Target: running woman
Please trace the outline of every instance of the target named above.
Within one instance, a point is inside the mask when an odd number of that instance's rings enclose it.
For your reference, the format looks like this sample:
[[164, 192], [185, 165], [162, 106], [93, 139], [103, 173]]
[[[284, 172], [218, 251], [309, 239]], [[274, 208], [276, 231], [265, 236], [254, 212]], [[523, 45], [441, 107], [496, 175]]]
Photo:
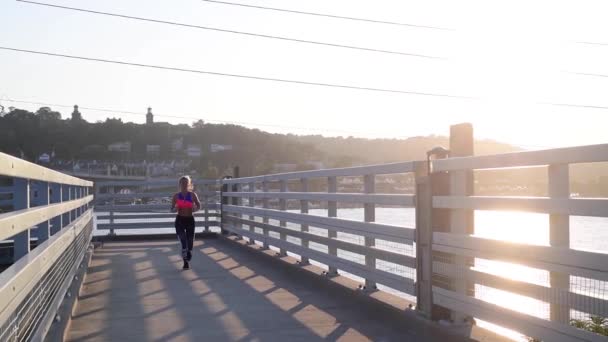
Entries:
[[192, 213], [202, 208], [197, 195], [193, 191], [193, 186], [191, 178], [188, 176], [181, 176], [178, 183], [180, 191], [173, 196], [171, 211], [173, 212], [177, 212], [175, 223], [176, 234], [181, 244], [183, 262], [183, 269], [186, 270], [190, 268], [189, 264], [191, 260], [195, 233], [195, 221]]

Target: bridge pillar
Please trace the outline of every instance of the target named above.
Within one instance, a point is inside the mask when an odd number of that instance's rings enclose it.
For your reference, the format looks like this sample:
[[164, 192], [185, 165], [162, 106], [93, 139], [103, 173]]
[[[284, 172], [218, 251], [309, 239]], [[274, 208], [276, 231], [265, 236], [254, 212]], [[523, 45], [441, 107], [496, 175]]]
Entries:
[[[19, 210], [30, 208], [30, 182], [28, 179], [14, 178], [14, 183], [13, 187], [14, 191], [13, 196], [13, 210]], [[28, 229], [15, 235], [13, 239], [14, 252], [13, 259], [15, 262], [20, 258], [28, 254], [30, 250], [30, 227]]]

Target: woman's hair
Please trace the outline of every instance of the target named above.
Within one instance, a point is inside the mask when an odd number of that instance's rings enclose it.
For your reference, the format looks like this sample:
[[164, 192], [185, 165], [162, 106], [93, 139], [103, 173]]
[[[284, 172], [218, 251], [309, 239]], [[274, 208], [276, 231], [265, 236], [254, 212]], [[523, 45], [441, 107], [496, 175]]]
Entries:
[[193, 191], [193, 183], [191, 177], [187, 175], [183, 175], [185, 176], [180, 177], [178, 181], [178, 191], [181, 191], [181, 184], [183, 180], [187, 181], [187, 190], [189, 191]]

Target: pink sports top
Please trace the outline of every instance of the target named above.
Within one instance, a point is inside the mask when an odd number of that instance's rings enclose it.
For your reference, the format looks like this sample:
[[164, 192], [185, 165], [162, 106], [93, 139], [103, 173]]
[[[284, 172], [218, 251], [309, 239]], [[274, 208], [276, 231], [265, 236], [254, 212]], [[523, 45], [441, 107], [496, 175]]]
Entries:
[[189, 192], [184, 196], [180, 191], [177, 195], [176, 204], [176, 208], [193, 208], [193, 205], [192, 194], [193, 193]]

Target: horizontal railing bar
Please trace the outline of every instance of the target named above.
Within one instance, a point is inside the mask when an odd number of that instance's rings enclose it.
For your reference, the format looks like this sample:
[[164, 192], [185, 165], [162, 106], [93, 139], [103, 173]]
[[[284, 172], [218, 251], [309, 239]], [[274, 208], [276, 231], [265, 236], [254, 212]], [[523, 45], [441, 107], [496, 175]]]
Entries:
[[275, 219], [279, 219], [295, 223], [305, 224], [316, 227], [330, 229], [336, 231], [352, 234], [371, 237], [389, 241], [410, 244], [414, 241], [415, 237], [414, 229], [383, 224], [364, 222], [306, 214], [294, 213], [276, 210], [228, 205], [223, 205], [223, 211], [240, 214], [247, 214]]
[[528, 336], [532, 336], [544, 341], [577, 342], [581, 341], [598, 342], [604, 341], [606, 337], [579, 329], [563, 323], [553, 322], [519, 312], [475, 298], [464, 295], [437, 287], [433, 287], [433, 300], [435, 304], [455, 311], [462, 312], [492, 323], [498, 324], [503, 327], [521, 332]]
[[550, 288], [544, 286], [516, 280], [460, 266], [439, 262], [433, 262], [433, 272], [454, 279], [465, 279], [474, 283], [532, 298], [542, 301], [554, 303], [582, 312], [603, 317], [608, 317], [608, 300], [584, 295], [557, 288]]
[[[97, 187], [118, 186], [149, 186], [162, 185], [175, 186], [176, 190], [178, 185], [177, 178], [172, 178], [170, 179], [150, 179], [142, 181], [138, 180], [130, 181], [99, 181], [95, 183]], [[219, 180], [211, 179], [193, 179], [193, 185], [208, 184], [218, 184], [221, 182]]]
[[45, 206], [39, 206], [10, 212], [2, 214], [0, 216], [0, 240], [5, 240], [40, 223], [85, 205], [93, 200], [93, 194], [79, 199], [58, 203], [52, 204]]
[[69, 185], [93, 187], [93, 182], [81, 179], [53, 170], [35, 164], [0, 152], [0, 176], [4, 176], [11, 177], [20, 178]]
[[433, 208], [440, 208], [483, 210], [522, 211], [553, 214], [560, 214], [580, 216], [585, 216], [608, 217], [608, 199], [583, 198], [571, 199], [548, 198], [542, 197], [511, 197], [489, 196], [433, 196]]
[[[96, 195], [96, 199], [117, 199], [130, 198], [153, 197], [172, 197], [175, 193], [161, 192], [147, 192], [149, 193], [142, 192], [144, 193], [130, 193], [126, 194], [122, 193], [102, 193]], [[205, 196], [217, 196], [221, 193], [218, 191], [209, 191], [205, 192], [196, 192], [199, 197], [201, 198]]]
[[[98, 215], [96, 220], [108, 220], [113, 218], [115, 220], [123, 220], [146, 219], [169, 218], [175, 218], [176, 214], [174, 213], [149, 213], [145, 214], [140, 214], [118, 215]], [[211, 217], [221, 217], [221, 213], [211, 213], [205, 214], [203, 211], [193, 212], [193, 216], [198, 218]]]
[[[95, 205], [95, 212], [139, 212], [152, 211], [162, 213], [169, 212], [170, 208], [170, 204], [156, 204], [152, 205]], [[220, 207], [220, 203], [214, 204], [209, 204], [203, 207], [199, 209], [204, 211], [205, 207], [210, 210], [218, 210]]]
[[88, 210], [69, 225], [54, 235], [31, 251], [24, 257], [19, 259], [12, 265], [0, 274], [0, 324], [10, 317], [17, 307], [46, 272], [55, 262], [57, 259], [86, 226], [92, 218], [92, 210]]
[[469, 157], [456, 157], [445, 159], [439, 159], [431, 161], [433, 172], [470, 169], [485, 169], [536, 166], [541, 166], [553, 164], [570, 164], [581, 163], [604, 162], [608, 162], [608, 144], [594, 145], [533, 151], [528, 151], [490, 155]]
[[335, 177], [336, 176], [361, 176], [371, 174], [379, 175], [386, 174], [393, 174], [413, 172], [414, 170], [414, 162], [401, 162], [398, 163], [351, 167], [319, 170], [303, 171], [284, 173], [250, 177], [238, 178], [222, 180], [222, 184], [233, 184], [269, 181], [292, 180], [306, 178]]
[[323, 201], [331, 201], [353, 203], [372, 203], [380, 205], [394, 205], [411, 207], [415, 206], [415, 196], [410, 194], [373, 194], [351, 193], [296, 192], [224, 192], [223, 196], [227, 197], [260, 198], [270, 198], [285, 199], [300, 200]]
[[376, 248], [352, 243], [345, 241], [300, 231], [278, 226], [267, 224], [260, 222], [229, 216], [225, 218], [227, 222], [232, 222], [250, 226], [252, 225], [259, 228], [266, 229], [302, 239], [304, 239], [329, 246], [331, 245], [336, 247], [336, 248], [364, 255], [371, 255], [379, 259], [412, 268], [416, 268], [416, 259], [410, 256]]
[[282, 240], [240, 228], [225, 225], [224, 228], [237, 234], [259, 241], [266, 241], [271, 245], [284, 249], [291, 252], [325, 264], [330, 265], [347, 272], [367, 279], [371, 279], [378, 283], [382, 284], [394, 289], [413, 295], [415, 295], [415, 284], [414, 280], [384, 271], [377, 269], [371, 269], [365, 265], [344, 259], [301, 246]]
[[[170, 229], [174, 228], [174, 223], [169, 221], [167, 222], [137, 222], [129, 223], [97, 224], [97, 230], [108, 230], [112, 229], [116, 230], [127, 229], [148, 229], [165, 228]], [[207, 226], [209, 227], [220, 226], [220, 221], [201, 221], [196, 223], [196, 227], [203, 227]]]
[[578, 275], [589, 278], [608, 281], [608, 254], [596, 253], [565, 248], [522, 244], [495, 240], [459, 234], [434, 232], [433, 237], [433, 250], [456, 254], [491, 259], [497, 259], [517, 263], [531, 267], [540, 266], [540, 268], [573, 275]]

